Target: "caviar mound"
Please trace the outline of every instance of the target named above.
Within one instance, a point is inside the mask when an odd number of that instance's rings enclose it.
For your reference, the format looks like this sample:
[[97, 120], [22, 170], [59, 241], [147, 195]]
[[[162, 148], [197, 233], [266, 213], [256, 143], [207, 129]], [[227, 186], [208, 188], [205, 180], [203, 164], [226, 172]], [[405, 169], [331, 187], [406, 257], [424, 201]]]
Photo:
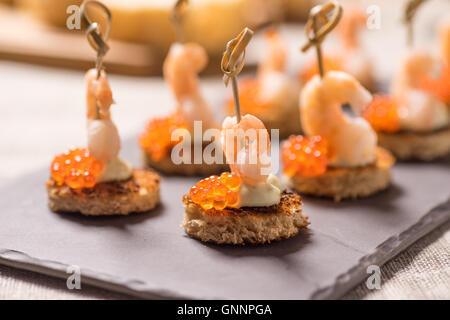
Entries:
[[235, 207], [239, 202], [239, 190], [241, 185], [241, 181], [240, 177], [232, 173], [224, 172], [220, 176], [214, 175], [199, 181], [196, 185], [191, 188], [189, 193], [191, 200], [205, 210], [215, 209], [216, 210], [221, 210], [227, 207]]
[[328, 144], [325, 138], [318, 136], [306, 137], [299, 135], [298, 136], [292, 135], [286, 140], [282, 142], [282, 158], [284, 165], [284, 174], [289, 177], [297, 175], [308, 177], [312, 177], [320, 175], [326, 172], [327, 168]]
[[104, 167], [103, 162], [90, 155], [88, 150], [84, 148], [73, 148], [62, 154], [56, 156], [51, 163], [51, 179], [53, 179], [58, 186], [66, 185], [72, 189], [91, 188], [96, 185], [99, 174], [103, 171]]
[[396, 132], [400, 129], [399, 106], [397, 101], [393, 98], [389, 96], [385, 95], [375, 95], [373, 99], [369, 105], [365, 109], [363, 113], [363, 117], [369, 122], [374, 130], [378, 131], [387, 132], [391, 133]]
[[155, 118], [148, 122], [144, 131], [139, 138], [139, 143], [149, 157], [154, 161], [159, 161], [168, 155], [173, 147], [180, 142], [182, 138], [178, 140], [172, 140], [172, 133], [178, 129], [187, 129], [187, 125], [182, 117], [179, 113], [175, 113], [166, 117]]

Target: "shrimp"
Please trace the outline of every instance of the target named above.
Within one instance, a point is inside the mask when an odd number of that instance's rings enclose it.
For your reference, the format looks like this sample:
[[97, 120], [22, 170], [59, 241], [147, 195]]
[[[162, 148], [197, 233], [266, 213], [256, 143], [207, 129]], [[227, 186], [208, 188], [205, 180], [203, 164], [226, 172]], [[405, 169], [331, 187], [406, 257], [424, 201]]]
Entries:
[[345, 13], [338, 28], [340, 39], [342, 43], [342, 51], [340, 54], [343, 70], [356, 77], [365, 88], [372, 88], [374, 84], [372, 64], [371, 59], [363, 49], [359, 39], [360, 30], [366, 25], [366, 16], [362, 11], [356, 8], [349, 8]]
[[269, 155], [270, 149], [270, 141], [268, 132], [262, 121], [252, 115], [246, 114], [238, 124], [236, 117], [228, 117], [224, 119], [222, 126], [222, 136], [221, 141], [224, 152], [231, 169], [234, 173], [240, 176], [244, 183], [252, 185], [258, 184], [266, 181], [271, 172], [271, 159]]
[[341, 108], [342, 104], [348, 103], [356, 115], [360, 114], [372, 98], [370, 93], [352, 76], [346, 73], [338, 71], [329, 71], [322, 79], [317, 75], [307, 83], [301, 93], [300, 100], [300, 109], [302, 126], [307, 136], [318, 135], [326, 138], [329, 142], [331, 156], [329, 160], [330, 165], [351, 167], [356, 166], [362, 166], [373, 162], [377, 139], [374, 131], [366, 120], [358, 116], [353, 118], [344, 114]]
[[164, 77], [166, 81], [172, 89], [174, 95], [177, 102], [177, 109], [183, 116], [188, 123], [192, 126], [195, 120], [202, 120], [204, 127], [209, 128], [217, 127], [213, 114], [211, 110], [201, 94], [199, 87], [198, 73], [207, 66], [208, 58], [205, 49], [199, 45], [194, 43], [188, 43], [184, 44], [176, 43], [171, 47], [163, 66]]
[[366, 17], [363, 12], [356, 8], [349, 8], [345, 13], [338, 27], [338, 31], [341, 39], [345, 47], [350, 48], [355, 48], [360, 46], [358, 37], [360, 29], [365, 25], [366, 21]]
[[[273, 30], [265, 32], [267, 47], [265, 54], [258, 67], [257, 74], [257, 82], [258, 86], [257, 95], [253, 101], [259, 102], [263, 105], [268, 105], [272, 107], [268, 108], [262, 108], [258, 105], [257, 111], [264, 121], [271, 119], [281, 119], [291, 113], [297, 111], [296, 107], [298, 100], [299, 85], [295, 82], [291, 80], [289, 76], [285, 73], [287, 58], [287, 53], [286, 46], [279, 34]], [[300, 124], [296, 123], [292, 130], [297, 130]], [[288, 124], [287, 129], [291, 130]]]
[[432, 78], [442, 67], [439, 60], [427, 52], [419, 51], [414, 51], [404, 58], [401, 62], [397, 73], [394, 78], [391, 88], [392, 93], [401, 106], [399, 115], [402, 126], [406, 129], [418, 131], [427, 131], [440, 128], [446, 126], [449, 120], [449, 113], [444, 102], [439, 100], [439, 98], [429, 92], [423, 90], [421, 86], [423, 79]]
[[265, 38], [268, 45], [265, 54], [258, 67], [258, 74], [261, 78], [264, 75], [269, 72], [284, 72], [285, 70], [287, 58], [287, 53], [286, 46], [283, 42], [280, 36], [277, 32], [273, 30], [265, 31]]
[[438, 61], [430, 54], [423, 51], [416, 50], [411, 52], [405, 57], [401, 61], [391, 86], [391, 91], [395, 96], [400, 97], [409, 89], [419, 89], [419, 80], [425, 76], [432, 73], [439, 68]]
[[106, 163], [116, 157], [117, 157], [120, 150], [120, 139], [118, 131], [110, 116], [110, 107], [113, 102], [112, 93], [108, 83], [107, 77], [105, 72], [101, 70], [100, 77], [97, 78], [97, 69], [91, 69], [86, 73], [87, 93], [86, 97], [87, 103], [87, 120], [88, 149], [92, 156]]
[[101, 70], [99, 78], [97, 69], [91, 69], [86, 73], [87, 92], [86, 96], [87, 104], [87, 119], [110, 119], [110, 114], [109, 110], [114, 101], [112, 97], [112, 92], [109, 85], [105, 72]]

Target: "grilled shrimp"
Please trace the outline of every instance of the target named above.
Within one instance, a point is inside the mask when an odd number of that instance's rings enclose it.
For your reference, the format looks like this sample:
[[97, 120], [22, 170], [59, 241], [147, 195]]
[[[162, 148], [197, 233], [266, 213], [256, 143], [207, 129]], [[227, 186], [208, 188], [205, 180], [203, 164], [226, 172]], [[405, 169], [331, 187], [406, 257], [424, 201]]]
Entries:
[[446, 126], [449, 120], [449, 113], [444, 102], [440, 101], [436, 96], [421, 89], [421, 81], [427, 77], [432, 77], [439, 72], [442, 65], [439, 60], [427, 52], [419, 51], [413, 51], [401, 60], [399, 67], [391, 87], [392, 94], [398, 100], [401, 107], [401, 111], [399, 115], [402, 125], [406, 129], [418, 131], [427, 131]]
[[371, 94], [352, 76], [346, 73], [338, 71], [329, 71], [322, 79], [317, 75], [307, 83], [301, 93], [300, 102], [300, 108], [302, 127], [307, 135], [319, 135], [326, 138], [329, 142], [331, 156], [329, 160], [330, 165], [353, 167], [365, 165], [374, 162], [374, 152], [377, 141], [376, 134], [367, 121], [361, 117], [351, 117], [343, 113], [342, 104], [349, 104], [356, 115], [359, 115], [371, 100]]
[[92, 156], [106, 163], [110, 160], [118, 156], [120, 149], [120, 139], [118, 131], [110, 116], [110, 105], [114, 103], [111, 90], [108, 83], [107, 77], [105, 72], [101, 71], [100, 75], [97, 79], [97, 69], [91, 69], [86, 73], [87, 93], [86, 97], [87, 103], [87, 123], [88, 149]]
[[265, 37], [267, 45], [265, 53], [258, 67], [258, 75], [263, 76], [268, 72], [284, 72], [286, 67], [287, 55], [286, 46], [279, 34], [279, 33], [273, 30], [268, 30], [270, 31], [265, 32]]
[[360, 42], [359, 37], [361, 30], [366, 25], [366, 17], [363, 12], [356, 8], [349, 8], [345, 13], [338, 28], [340, 39], [342, 43], [341, 52], [340, 54], [344, 71], [354, 76], [365, 88], [372, 88], [374, 84], [372, 64], [371, 59], [363, 48]]
[[244, 183], [253, 185], [266, 181], [271, 172], [270, 143], [269, 135], [262, 121], [252, 115], [246, 114], [238, 124], [236, 117], [228, 117], [224, 119], [222, 126], [222, 147], [228, 162], [232, 171], [241, 177]]
[[298, 84], [290, 79], [290, 78], [285, 72], [287, 60], [287, 54], [286, 45], [282, 40], [278, 32], [272, 30], [265, 32], [266, 48], [265, 53], [258, 67], [257, 74], [257, 78], [259, 83], [259, 87], [257, 100], [269, 105], [274, 107], [265, 111], [273, 116], [275, 112], [281, 116], [287, 112], [295, 112], [297, 103], [299, 88]]
[[176, 43], [171, 47], [163, 66], [164, 77], [166, 81], [172, 89], [174, 95], [177, 102], [177, 109], [191, 126], [195, 120], [202, 120], [204, 128], [210, 128], [217, 127], [213, 114], [211, 110], [201, 94], [199, 87], [198, 73], [207, 66], [208, 58], [205, 49], [199, 45], [194, 43], [188, 43], [184, 44]]
[[106, 74], [103, 70], [100, 73], [99, 77], [96, 69], [90, 69], [86, 74], [86, 80], [87, 88], [86, 92], [87, 106], [87, 119], [110, 119], [110, 114], [109, 110], [114, 101], [112, 97], [112, 92], [109, 85]]

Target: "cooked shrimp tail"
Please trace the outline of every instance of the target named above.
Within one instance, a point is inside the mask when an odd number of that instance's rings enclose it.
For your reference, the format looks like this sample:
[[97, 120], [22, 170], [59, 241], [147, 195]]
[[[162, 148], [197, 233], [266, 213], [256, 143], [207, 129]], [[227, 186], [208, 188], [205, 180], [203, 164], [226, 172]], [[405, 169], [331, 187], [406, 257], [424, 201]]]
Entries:
[[98, 78], [97, 69], [91, 69], [86, 73], [87, 92], [86, 96], [87, 102], [87, 117], [88, 121], [87, 125], [88, 145], [89, 152], [96, 158], [105, 163], [118, 156], [120, 148], [120, 139], [117, 128], [112, 121], [110, 115], [110, 107], [113, 102], [111, 90], [109, 86], [106, 74], [103, 70]]
[[212, 112], [202, 95], [200, 91], [198, 73], [205, 68], [208, 62], [208, 57], [204, 48], [197, 44], [193, 43], [180, 44], [176, 42], [171, 48], [163, 66], [163, 71], [165, 79], [172, 90], [177, 103], [177, 109], [191, 126], [195, 120], [202, 120], [204, 128], [211, 128], [217, 126]]
[[223, 121], [222, 130], [222, 146], [226, 157], [232, 171], [241, 177], [244, 182], [248, 184], [256, 184], [266, 181], [271, 172], [271, 159], [269, 155], [270, 151], [270, 139], [267, 130], [261, 120], [251, 115], [246, 114], [238, 124], [236, 117], [228, 117]]
[[330, 165], [347, 166], [356, 166], [365, 165], [374, 161], [374, 154], [376, 143], [376, 135], [368, 122], [361, 117], [350, 117], [343, 113], [342, 104], [350, 104], [355, 114], [359, 115], [365, 107], [371, 100], [371, 94], [352, 76], [343, 72], [329, 71], [322, 79], [317, 75], [307, 83], [301, 93], [300, 109], [302, 126], [308, 136], [319, 135], [326, 138], [329, 143], [331, 157], [329, 161]]
[[263, 58], [260, 63], [258, 69], [258, 73], [260, 76], [268, 72], [283, 72], [285, 71], [287, 56], [286, 44], [283, 42], [281, 37], [277, 31], [273, 30], [269, 30], [265, 32], [266, 45], [266, 49]]
[[359, 46], [359, 41], [358, 37], [360, 32], [362, 28], [366, 22], [366, 16], [362, 11], [357, 8], [348, 8], [345, 12], [338, 27], [339, 34], [342, 40], [345, 47], [350, 48], [354, 48]]

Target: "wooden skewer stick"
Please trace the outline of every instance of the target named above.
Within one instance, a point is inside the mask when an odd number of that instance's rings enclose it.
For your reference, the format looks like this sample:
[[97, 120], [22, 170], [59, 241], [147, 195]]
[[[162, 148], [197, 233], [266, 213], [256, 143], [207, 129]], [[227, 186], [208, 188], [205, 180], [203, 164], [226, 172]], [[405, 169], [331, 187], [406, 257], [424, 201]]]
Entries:
[[187, 0], [177, 0], [172, 10], [171, 17], [170, 17], [173, 24], [175, 28], [176, 36], [176, 40], [182, 44], [185, 40], [183, 26], [183, 21], [185, 10], [190, 2]]
[[[253, 36], [253, 31], [248, 28], [244, 28], [238, 36], [227, 43], [226, 49], [223, 55], [221, 63], [221, 69], [224, 74], [223, 78], [226, 88], [231, 80], [234, 99], [235, 105], [235, 111], [238, 124], [241, 119], [240, 102], [237, 81], [237, 76], [242, 70], [245, 64], [246, 53], [245, 50]], [[239, 59], [242, 55], [242, 57], [239, 61]]]
[[[92, 48], [97, 52], [96, 64], [97, 76], [99, 80], [103, 66], [103, 61], [104, 57], [109, 50], [109, 46], [107, 44], [109, 37], [112, 21], [112, 16], [110, 11], [103, 3], [92, 0], [84, 1], [80, 9], [81, 18], [87, 29], [86, 33], [88, 41]], [[92, 22], [87, 15], [86, 8], [89, 5], [94, 5], [99, 7], [103, 10], [107, 17], [108, 22], [106, 32], [104, 37], [98, 23], [96, 22]], [[96, 118], [100, 120], [100, 109], [98, 103], [96, 105]]]
[[[88, 41], [91, 46], [97, 53], [96, 65], [97, 73], [97, 78], [100, 78], [100, 73], [102, 69], [103, 63], [103, 59], [106, 54], [109, 50], [109, 46], [107, 44], [111, 28], [112, 20], [112, 16], [110, 10], [102, 3], [98, 1], [90, 0], [88, 1], [84, 1], [80, 9], [81, 18], [87, 29], [86, 33]], [[104, 37], [99, 25], [97, 22], [92, 22], [87, 15], [86, 11], [87, 5], [93, 5], [97, 6], [103, 10], [107, 17], [108, 22], [106, 31]]]
[[[338, 24], [342, 16], [343, 10], [341, 5], [336, 1], [331, 1], [325, 4], [316, 6], [311, 9], [307, 23], [305, 28], [308, 41], [301, 49], [303, 52], [307, 51], [310, 47], [315, 46], [317, 55], [320, 77], [323, 78], [324, 74], [324, 69], [321, 45], [324, 40], [326, 35], [332, 31]], [[332, 17], [328, 17], [330, 13], [332, 13]]]
[[407, 27], [407, 42], [408, 46], [412, 47], [413, 46], [414, 38], [413, 21], [417, 12], [419, 8], [426, 0], [411, 0], [406, 4], [403, 20]]

